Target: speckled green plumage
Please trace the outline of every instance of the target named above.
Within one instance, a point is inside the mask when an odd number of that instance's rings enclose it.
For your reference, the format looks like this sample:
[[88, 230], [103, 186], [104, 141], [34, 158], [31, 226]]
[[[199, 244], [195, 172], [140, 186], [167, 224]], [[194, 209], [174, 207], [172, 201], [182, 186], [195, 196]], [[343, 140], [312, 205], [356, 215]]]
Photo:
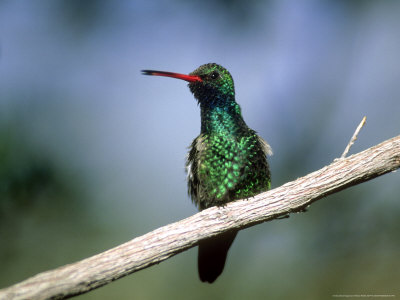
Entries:
[[[188, 185], [188, 191], [194, 203], [198, 206], [200, 210], [217, 205], [222, 205], [238, 199], [251, 197], [270, 188], [270, 173], [266, 156], [272, 153], [268, 144], [246, 125], [242, 117], [240, 107], [236, 102], [233, 79], [227, 70], [216, 64], [207, 64], [200, 67], [190, 74], [201, 77], [201, 81], [194, 81], [189, 83], [189, 87], [200, 105], [201, 113], [201, 133], [192, 143], [187, 159]], [[228, 251], [238, 233], [235, 229], [220, 235], [203, 240], [199, 242], [198, 269], [201, 281], [212, 283], [223, 271]]]
[[[204, 82], [189, 83], [190, 89], [198, 100], [201, 110], [201, 134], [193, 141], [187, 160], [188, 182], [188, 190], [193, 200], [201, 210], [215, 205], [222, 205], [230, 201], [253, 196], [258, 193], [270, 189], [270, 175], [266, 155], [271, 153], [269, 145], [257, 135], [255, 131], [247, 127], [241, 115], [240, 107], [235, 101], [234, 83], [231, 76], [227, 70], [216, 64], [207, 64], [190, 73], [205, 78]], [[215, 71], [220, 75], [215, 79], [210, 78]]]
[[[216, 64], [204, 64], [188, 75], [162, 71], [144, 70], [143, 74], [176, 78], [188, 81], [190, 90], [198, 101], [201, 111], [201, 132], [191, 145], [186, 164], [188, 176], [188, 191], [193, 201], [200, 210], [215, 206], [219, 206], [238, 199], [251, 197], [270, 188], [270, 174], [266, 156], [272, 152], [268, 144], [246, 125], [242, 117], [240, 108], [235, 99], [235, 93], [233, 79], [227, 70]], [[237, 230], [232, 230], [219, 235], [199, 241], [198, 268], [201, 281], [212, 283], [223, 271], [228, 251], [237, 234]]]

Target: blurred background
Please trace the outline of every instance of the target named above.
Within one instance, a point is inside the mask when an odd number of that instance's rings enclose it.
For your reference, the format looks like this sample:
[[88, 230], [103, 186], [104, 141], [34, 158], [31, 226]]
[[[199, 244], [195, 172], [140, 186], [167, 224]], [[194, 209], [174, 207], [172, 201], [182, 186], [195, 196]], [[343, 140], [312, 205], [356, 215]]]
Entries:
[[[329, 164], [340, 155], [363, 116], [367, 115], [367, 123], [349, 154], [358, 152], [399, 134], [400, 122], [400, 1], [389, 1], [200, 0], [114, 1], [96, 0], [42, 1], [0, 0], [0, 289], [41, 272], [94, 255], [152, 230], [197, 213], [187, 194], [184, 161], [188, 146], [200, 131], [199, 109], [184, 81], [141, 76], [140, 69], [154, 69], [188, 73], [204, 63], [216, 62], [229, 69], [235, 81], [236, 94], [246, 122], [271, 144], [275, 154], [270, 158], [273, 188]], [[197, 273], [197, 248], [191, 249], [159, 264], [77, 298], [85, 299], [324, 299], [336, 294], [386, 294], [399, 296], [400, 262], [399, 173], [392, 173], [344, 191], [312, 204], [307, 213], [291, 215], [289, 219], [271, 221], [242, 231], [231, 248], [224, 274], [212, 285], [200, 283]]]

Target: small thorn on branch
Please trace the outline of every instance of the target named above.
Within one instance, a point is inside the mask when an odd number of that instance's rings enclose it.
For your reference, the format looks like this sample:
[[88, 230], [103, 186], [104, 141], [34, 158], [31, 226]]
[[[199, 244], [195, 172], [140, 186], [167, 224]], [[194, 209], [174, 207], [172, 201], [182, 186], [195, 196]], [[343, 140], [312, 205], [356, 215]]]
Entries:
[[351, 147], [357, 139], [357, 137], [360, 131], [365, 124], [366, 120], [366, 116], [365, 115], [356, 129], [352, 137], [349, 142], [340, 158], [342, 159], [346, 157]]

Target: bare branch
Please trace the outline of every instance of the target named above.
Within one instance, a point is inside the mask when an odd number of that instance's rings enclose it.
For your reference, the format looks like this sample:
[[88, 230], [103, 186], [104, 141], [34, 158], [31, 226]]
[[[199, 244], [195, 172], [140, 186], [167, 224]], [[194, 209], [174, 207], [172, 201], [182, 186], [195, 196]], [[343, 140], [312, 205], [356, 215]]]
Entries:
[[347, 155], [351, 147], [357, 139], [359, 133], [362, 128], [365, 124], [366, 120], [366, 116], [365, 115], [356, 129], [353, 135], [345, 149], [342, 155], [341, 154], [341, 159], [345, 158]]
[[233, 228], [241, 229], [286, 215], [290, 213], [302, 210], [313, 202], [328, 195], [400, 168], [400, 135], [378, 145], [344, 159], [335, 160], [332, 164], [289, 183], [247, 200], [239, 200], [222, 207], [213, 207], [180, 221], [160, 228], [107, 251], [75, 263], [42, 273], [0, 291], [0, 299], [62, 299], [84, 293], [107, 284], [117, 279], [160, 262], [183, 251], [196, 245], [199, 240], [221, 233]]

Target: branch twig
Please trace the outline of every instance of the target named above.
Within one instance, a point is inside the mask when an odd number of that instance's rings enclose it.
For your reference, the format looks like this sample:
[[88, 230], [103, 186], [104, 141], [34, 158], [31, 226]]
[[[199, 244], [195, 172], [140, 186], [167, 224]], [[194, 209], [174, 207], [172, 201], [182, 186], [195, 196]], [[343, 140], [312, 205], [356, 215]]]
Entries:
[[258, 195], [251, 199], [232, 202], [223, 207], [213, 207], [178, 222], [160, 228], [107, 251], [75, 263], [42, 273], [0, 291], [0, 299], [62, 299], [87, 292], [137, 271], [158, 263], [194, 246], [202, 239], [219, 234], [233, 228], [240, 229], [287, 215], [289, 213], [300, 211], [315, 201], [338, 191], [400, 168], [400, 136], [398, 136], [347, 158], [337, 160], [321, 169], [296, 180], [264, 193]]
[[365, 115], [356, 129], [352, 137], [349, 142], [340, 158], [342, 159], [346, 157], [351, 147], [357, 139], [357, 137], [360, 131], [365, 124], [366, 120], [366, 116]]

